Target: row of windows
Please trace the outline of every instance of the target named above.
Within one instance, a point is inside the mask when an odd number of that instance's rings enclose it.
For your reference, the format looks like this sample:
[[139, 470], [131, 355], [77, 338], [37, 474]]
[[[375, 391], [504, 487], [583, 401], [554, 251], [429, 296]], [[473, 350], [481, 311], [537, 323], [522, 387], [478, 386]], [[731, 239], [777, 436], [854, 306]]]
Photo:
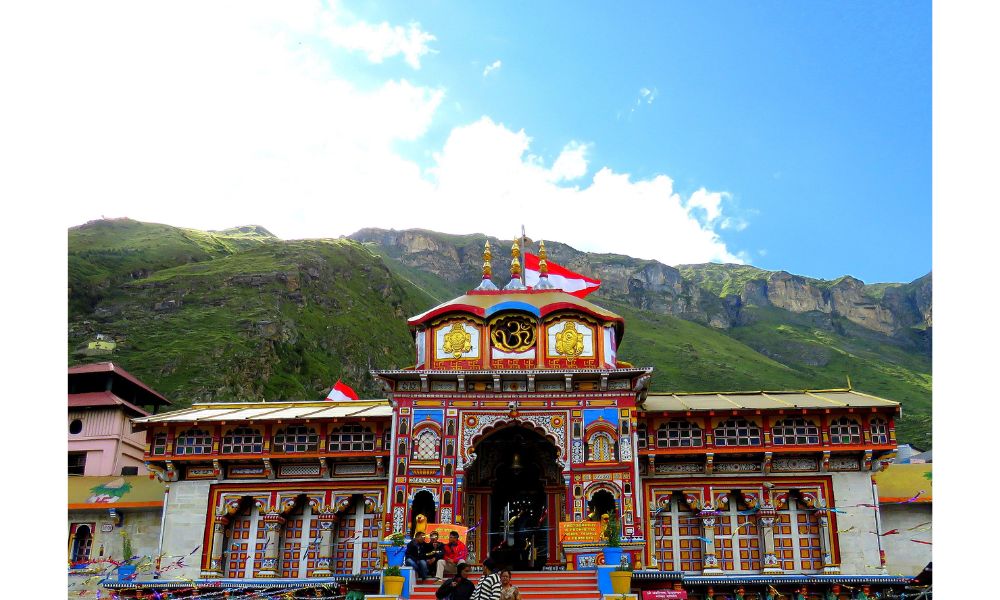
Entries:
[[[373, 451], [375, 447], [376, 434], [360, 425], [348, 424], [330, 433], [327, 440], [327, 450], [331, 452], [366, 451]], [[314, 428], [303, 425], [292, 425], [278, 431], [273, 438], [273, 448], [275, 452], [292, 453], [313, 452], [318, 450], [319, 438]], [[263, 435], [260, 430], [249, 427], [238, 427], [228, 432], [222, 439], [221, 450], [222, 454], [251, 454], [263, 452]], [[195, 428], [179, 433], [175, 440], [174, 455], [199, 455], [210, 454], [212, 450], [212, 435], [207, 431]], [[153, 439], [151, 446], [151, 455], [166, 455], [167, 433], [158, 433]], [[384, 440], [384, 447], [388, 447], [389, 435], [387, 431]]]
[[[713, 431], [715, 446], [758, 446], [762, 444], [762, 429], [755, 423], [742, 418], [732, 418], [718, 425]], [[700, 447], [704, 445], [703, 429], [691, 421], [675, 420], [660, 425], [656, 432], [656, 448], [669, 448]], [[813, 421], [798, 417], [783, 420], [772, 426], [772, 445], [814, 445], [820, 443], [820, 429]], [[847, 417], [840, 417], [830, 424], [829, 431], [831, 444], [838, 445], [859, 444], [863, 442], [861, 425], [857, 420]], [[884, 419], [874, 418], [869, 423], [872, 444], [885, 444], [889, 442], [888, 425]], [[648, 448], [647, 423], [639, 423], [637, 428], [639, 449]]]

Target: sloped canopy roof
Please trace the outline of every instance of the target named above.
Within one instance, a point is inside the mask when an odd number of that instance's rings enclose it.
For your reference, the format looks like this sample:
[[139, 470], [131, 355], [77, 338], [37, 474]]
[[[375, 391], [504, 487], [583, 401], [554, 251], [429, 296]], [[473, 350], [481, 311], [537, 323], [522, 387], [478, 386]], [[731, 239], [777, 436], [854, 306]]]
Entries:
[[364, 417], [387, 418], [391, 416], [392, 410], [387, 400], [374, 399], [351, 401], [297, 401], [241, 403], [200, 403], [181, 410], [133, 419], [136, 428], [142, 428], [150, 423], [261, 421], [305, 419], [358, 418]]
[[802, 409], [845, 408], [891, 408], [899, 411], [900, 403], [851, 390], [839, 389], [837, 390], [791, 391], [728, 392], [712, 393], [665, 393], [649, 392], [643, 405], [643, 409], [648, 412], [671, 412], [737, 410]]
[[120, 398], [110, 391], [104, 391], [102, 392], [91, 392], [68, 395], [68, 404], [69, 408], [92, 408], [112, 406], [122, 406], [128, 412], [136, 415], [143, 416], [151, 414], [127, 401]]

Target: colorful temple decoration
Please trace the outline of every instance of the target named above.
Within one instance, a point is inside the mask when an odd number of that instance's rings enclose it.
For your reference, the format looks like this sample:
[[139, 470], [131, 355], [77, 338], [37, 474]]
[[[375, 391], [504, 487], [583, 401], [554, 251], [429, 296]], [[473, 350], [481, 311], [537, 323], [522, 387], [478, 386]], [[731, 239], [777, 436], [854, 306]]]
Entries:
[[854, 584], [899, 584], [882, 569], [871, 479], [893, 453], [899, 404], [849, 389], [782, 392], [666, 394], [649, 392], [652, 368], [633, 366], [616, 359], [626, 329], [622, 317], [565, 291], [544, 284], [547, 259], [542, 246], [539, 286], [525, 287], [521, 281], [518, 243], [513, 244], [510, 282], [501, 291], [491, 282], [490, 245], [485, 246], [482, 285], [408, 320], [417, 357], [414, 368], [372, 371], [387, 395], [379, 400], [198, 404], [183, 410], [133, 419], [137, 428], [147, 432], [147, 468], [172, 488], [165, 516], [164, 550], [175, 552], [195, 538], [202, 547], [189, 574], [191, 580], [301, 579], [377, 573], [384, 563], [379, 541], [394, 533], [450, 525], [465, 533], [472, 563], [489, 556], [517, 570], [590, 570], [604, 564], [600, 534], [611, 516], [620, 522], [625, 560], [638, 567], [632, 584], [646, 588], [682, 586], [693, 598], [710, 596], [712, 589], [763, 589], [759, 577], [814, 598], [838, 585], [846, 595]]

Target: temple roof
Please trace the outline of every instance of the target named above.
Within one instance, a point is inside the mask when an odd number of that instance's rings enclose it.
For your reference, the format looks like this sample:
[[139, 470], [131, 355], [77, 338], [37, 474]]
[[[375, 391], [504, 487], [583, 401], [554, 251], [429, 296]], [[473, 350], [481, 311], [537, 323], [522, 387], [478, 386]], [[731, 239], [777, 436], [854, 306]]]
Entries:
[[[106, 379], [100, 379], [100, 374], [110, 374], [119, 380], [113, 383], [113, 391], [117, 391], [117, 396], [135, 396], [126, 400], [136, 405], [149, 405], [153, 406], [170, 405], [171, 401], [113, 362], [96, 363], [77, 365], [68, 368], [71, 392], [76, 394], [100, 391], [106, 389]], [[128, 382], [120, 385], [121, 381]]]
[[68, 394], [68, 404], [69, 408], [92, 408], [114, 406], [122, 406], [125, 411], [141, 416], [148, 416], [150, 413], [139, 407], [119, 397], [110, 391], [103, 391], [99, 392], [91, 392], [72, 394]]
[[352, 401], [294, 401], [272, 402], [198, 403], [188, 408], [162, 414], [133, 419], [133, 423], [137, 426], [150, 423], [242, 421], [246, 420], [261, 421], [274, 421], [281, 420], [380, 417], [389, 418], [393, 412], [387, 400], [373, 399]]
[[732, 392], [708, 393], [667, 393], [649, 392], [643, 404], [643, 409], [648, 412], [676, 412], [699, 411], [789, 409], [862, 408], [892, 408], [899, 411], [900, 403], [884, 399], [848, 389], [828, 390]]
[[615, 322], [619, 343], [624, 329], [624, 320], [621, 316], [587, 301], [560, 290], [537, 290], [530, 289], [514, 291], [486, 291], [472, 290], [461, 296], [441, 304], [421, 314], [408, 319], [411, 329], [424, 324], [438, 316], [453, 312], [465, 312], [484, 318], [504, 310], [521, 310], [540, 318], [561, 310], [574, 310], [588, 314], [602, 321], [611, 321]]

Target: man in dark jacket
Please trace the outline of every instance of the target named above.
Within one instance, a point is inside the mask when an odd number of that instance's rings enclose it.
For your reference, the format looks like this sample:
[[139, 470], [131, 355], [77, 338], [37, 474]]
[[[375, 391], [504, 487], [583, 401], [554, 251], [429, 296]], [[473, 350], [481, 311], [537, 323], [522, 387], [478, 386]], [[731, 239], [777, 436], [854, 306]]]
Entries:
[[440, 600], [469, 600], [474, 590], [474, 585], [464, 576], [464, 571], [468, 566], [464, 563], [459, 563], [456, 568], [456, 575], [443, 583], [435, 593], [436, 597]]
[[444, 571], [444, 559], [445, 545], [439, 541], [439, 535], [437, 531], [433, 531], [430, 535], [430, 541], [425, 545], [424, 549], [429, 573], [435, 573], [434, 579], [436, 583], [441, 583]]
[[416, 532], [411, 541], [407, 544], [405, 552], [405, 564], [413, 568], [416, 572], [419, 582], [423, 582], [428, 576], [428, 566], [425, 559], [424, 548], [424, 532]]

